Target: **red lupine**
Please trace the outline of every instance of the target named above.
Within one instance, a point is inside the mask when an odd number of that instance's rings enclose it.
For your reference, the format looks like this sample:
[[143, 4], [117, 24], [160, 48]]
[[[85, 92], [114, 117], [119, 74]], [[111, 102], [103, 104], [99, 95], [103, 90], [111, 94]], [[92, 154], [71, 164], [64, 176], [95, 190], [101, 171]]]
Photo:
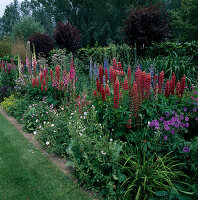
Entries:
[[97, 93], [94, 89], [93, 95], [96, 96], [97, 96]]
[[105, 91], [103, 86], [102, 84], [101, 89], [102, 100], [105, 101], [106, 99]]
[[113, 69], [116, 70], [117, 70], [117, 65], [115, 57], [114, 57], [112, 61], [113, 65]]
[[138, 90], [136, 82], [134, 80], [134, 83], [132, 89], [132, 94], [133, 106], [134, 114], [137, 121], [138, 119], [138, 109], [139, 105], [138, 98]]
[[180, 83], [180, 95], [182, 98], [184, 93], [185, 87], [185, 75], [183, 75], [183, 76]]
[[47, 70], [45, 68], [43, 74], [44, 72], [44, 78], [47, 79]]
[[124, 90], [128, 90], [129, 89], [128, 86], [128, 82], [127, 77], [125, 77], [124, 84]]
[[43, 73], [41, 73], [40, 76], [40, 81], [42, 85], [43, 83], [43, 79], [44, 81], [43, 77]]
[[138, 96], [139, 98], [139, 102], [141, 105], [142, 100], [142, 96], [141, 92], [142, 94], [141, 89], [141, 71], [139, 67], [139, 65], [135, 73], [135, 81], [137, 85]]
[[148, 99], [150, 95], [151, 79], [151, 76], [149, 72], [146, 77], [146, 81], [145, 86], [146, 84], [146, 89], [145, 98]]
[[39, 81], [36, 77], [36, 84], [38, 88], [39, 86]]
[[105, 81], [107, 85], [108, 83], [108, 71], [106, 67], [105, 72]]
[[105, 89], [105, 94], [110, 96], [110, 89], [108, 85], [107, 85]]
[[44, 87], [45, 86], [41, 85], [41, 91], [44, 91]]
[[53, 80], [53, 72], [51, 68], [50, 72], [50, 76], [52, 82]]
[[47, 91], [47, 87], [45, 87], [45, 91]]
[[55, 67], [56, 74], [56, 78], [59, 83], [60, 73], [60, 67], [58, 66]]
[[36, 83], [35, 78], [32, 78], [32, 83], [33, 89], [36, 85]]
[[147, 75], [145, 71], [141, 72], [141, 93], [142, 99], [144, 99], [144, 95], [146, 88], [146, 81]]
[[179, 79], [176, 86], [176, 95], [179, 96], [180, 94], [180, 84]]
[[119, 108], [119, 81], [117, 77], [114, 85], [114, 108], [117, 109]]
[[99, 82], [102, 86], [103, 84], [103, 68], [100, 64], [99, 71]]
[[159, 89], [158, 93], [161, 94], [162, 92], [164, 80], [164, 71], [161, 71], [160, 75], [159, 76]]
[[129, 119], [127, 125], [126, 126], [129, 130], [131, 127], [131, 119]]
[[173, 73], [172, 78], [171, 82], [172, 80], [171, 85], [171, 95], [175, 94], [175, 90], [176, 78], [175, 73]]
[[170, 83], [168, 79], [165, 85], [165, 96], [168, 97], [169, 97], [170, 93]]
[[115, 81], [115, 76], [113, 67], [111, 65], [110, 70], [110, 81], [113, 85]]

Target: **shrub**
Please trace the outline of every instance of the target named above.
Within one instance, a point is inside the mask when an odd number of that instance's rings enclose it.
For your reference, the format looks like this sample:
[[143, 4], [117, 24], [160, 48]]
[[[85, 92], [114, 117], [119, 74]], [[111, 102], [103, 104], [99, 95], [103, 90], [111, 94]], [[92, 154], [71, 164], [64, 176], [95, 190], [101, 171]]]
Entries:
[[[53, 49], [54, 44], [52, 38], [46, 33], [41, 33], [37, 32], [30, 36], [29, 40], [31, 44], [32, 47], [34, 44], [36, 54], [38, 55], [38, 54], [42, 53], [46, 56], [48, 56], [49, 52]], [[33, 47], [32, 48], [33, 50]]]
[[34, 33], [36, 32], [40, 32], [42, 33], [44, 32], [44, 28], [40, 23], [35, 21], [34, 18], [25, 16], [27, 17], [23, 17], [21, 20], [14, 24], [13, 28], [12, 29], [12, 36], [14, 40], [22, 40], [27, 41], [30, 36]]
[[125, 39], [129, 44], [134, 46], [136, 43], [137, 47], [138, 51], [139, 51], [143, 48], [148, 46], [153, 42], [158, 42], [166, 39], [169, 35], [169, 30], [168, 15], [164, 8], [162, 8], [158, 3], [157, 5], [145, 7], [137, 7], [136, 9], [132, 10], [131, 11], [128, 17], [124, 22]]
[[53, 36], [57, 44], [60, 48], [65, 48], [69, 51], [73, 53], [74, 53], [79, 49], [80, 45], [80, 36], [78, 31], [76, 27], [72, 26], [68, 21], [66, 24], [62, 23], [58, 23], [54, 31]]
[[5, 97], [3, 102], [1, 102], [1, 105], [4, 110], [6, 110], [6, 112], [8, 112], [11, 105], [13, 105], [15, 103], [15, 99], [14, 95], [10, 95], [12, 96], [7, 97], [9, 98]]
[[9, 109], [8, 114], [12, 116], [18, 120], [20, 120], [25, 111], [29, 105], [29, 102], [23, 99], [16, 99], [14, 103], [15, 104], [10, 105]]

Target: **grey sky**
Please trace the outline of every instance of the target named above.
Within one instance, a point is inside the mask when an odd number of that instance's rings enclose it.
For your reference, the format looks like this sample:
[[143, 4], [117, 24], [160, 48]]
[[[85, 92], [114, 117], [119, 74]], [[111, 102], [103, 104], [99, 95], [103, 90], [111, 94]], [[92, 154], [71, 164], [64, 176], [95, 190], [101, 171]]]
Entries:
[[[12, 0], [0, 0], [0, 16], [1, 18], [3, 14], [6, 7], [6, 5], [8, 5], [12, 2], [14, 1]], [[22, 2], [22, 0], [17, 0], [20, 2]]]

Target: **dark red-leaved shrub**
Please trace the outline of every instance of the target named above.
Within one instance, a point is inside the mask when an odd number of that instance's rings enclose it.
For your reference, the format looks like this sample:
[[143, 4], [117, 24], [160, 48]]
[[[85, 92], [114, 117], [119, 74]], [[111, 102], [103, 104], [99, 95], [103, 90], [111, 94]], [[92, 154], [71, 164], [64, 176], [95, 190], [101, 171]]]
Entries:
[[29, 39], [29, 40], [31, 44], [31, 48], [33, 48], [33, 44], [35, 48], [35, 52], [38, 56], [38, 54], [45, 54], [43, 55], [48, 56], [49, 52], [53, 49], [54, 45], [53, 39], [46, 33], [41, 33], [37, 32], [37, 33], [32, 34]]
[[155, 5], [146, 7], [136, 7], [135, 9], [131, 10], [129, 15], [127, 19], [123, 21], [125, 26], [124, 25], [125, 38], [124, 38], [128, 43], [130, 45], [134, 46], [135, 42], [137, 46], [137, 50], [141, 51], [145, 47], [149, 46], [152, 42], [158, 42], [166, 39], [169, 35], [169, 25], [168, 14], [166, 10], [159, 4]]
[[65, 48], [70, 52], [74, 53], [79, 49], [80, 45], [80, 35], [76, 27], [71, 25], [68, 21], [66, 24], [62, 23], [58, 23], [54, 31], [53, 36], [57, 44], [60, 48]]

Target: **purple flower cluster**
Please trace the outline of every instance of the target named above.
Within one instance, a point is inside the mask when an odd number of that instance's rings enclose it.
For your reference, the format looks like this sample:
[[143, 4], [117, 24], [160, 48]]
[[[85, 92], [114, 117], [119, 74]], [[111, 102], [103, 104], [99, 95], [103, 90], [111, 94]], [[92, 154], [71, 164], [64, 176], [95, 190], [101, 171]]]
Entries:
[[184, 147], [183, 150], [183, 152], [190, 152], [190, 151], [189, 147]]
[[[149, 125], [149, 127], [154, 127], [155, 130], [168, 131], [172, 134], [174, 134], [179, 132], [184, 128], [188, 128], [189, 126], [189, 122], [188, 124], [189, 118], [189, 117], [182, 115], [183, 114], [179, 115], [177, 113], [173, 112], [171, 113], [165, 113], [166, 117], [169, 117], [169, 119], [167, 120], [164, 119], [166, 118], [162, 116], [158, 119], [160, 120], [153, 120]], [[164, 139], [167, 140], [167, 136], [165, 135]]]

